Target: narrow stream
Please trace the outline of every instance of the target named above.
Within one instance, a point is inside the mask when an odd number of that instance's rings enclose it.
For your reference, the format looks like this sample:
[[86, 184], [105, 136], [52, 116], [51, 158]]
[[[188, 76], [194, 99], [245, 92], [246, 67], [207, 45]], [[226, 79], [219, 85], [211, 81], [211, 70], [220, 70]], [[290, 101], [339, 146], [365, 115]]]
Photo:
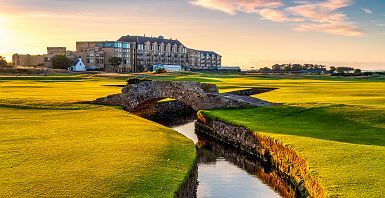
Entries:
[[256, 163], [254, 160], [242, 155], [233, 149], [229, 149], [212, 141], [211, 142], [204, 138], [198, 137], [195, 133], [195, 121], [189, 121], [188, 123], [172, 127], [172, 128], [193, 141], [197, 145], [198, 157], [198, 180], [199, 184], [197, 188], [197, 198], [216, 197], [227, 198], [241, 197], [239, 198], [258, 197], [269, 198], [281, 196], [256, 176], [263, 168]]

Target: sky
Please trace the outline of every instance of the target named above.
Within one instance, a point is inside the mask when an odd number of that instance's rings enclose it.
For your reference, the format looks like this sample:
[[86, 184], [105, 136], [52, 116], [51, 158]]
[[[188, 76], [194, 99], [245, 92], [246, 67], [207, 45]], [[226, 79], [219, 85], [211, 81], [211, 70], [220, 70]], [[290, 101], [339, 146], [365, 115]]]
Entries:
[[12, 53], [44, 54], [48, 46], [64, 46], [73, 51], [77, 41], [116, 40], [124, 35], [136, 35], [157, 36], [162, 35], [168, 38], [178, 39], [186, 46], [192, 48], [216, 51], [223, 56], [223, 65], [234, 66], [240, 66], [245, 69], [253, 67], [257, 68], [272, 65], [276, 63], [311, 63], [338, 66], [351, 66], [366, 69], [380, 69], [385, 70], [385, 0], [107, 0], [0, 0], [0, 55], [5, 56], [9, 61]]

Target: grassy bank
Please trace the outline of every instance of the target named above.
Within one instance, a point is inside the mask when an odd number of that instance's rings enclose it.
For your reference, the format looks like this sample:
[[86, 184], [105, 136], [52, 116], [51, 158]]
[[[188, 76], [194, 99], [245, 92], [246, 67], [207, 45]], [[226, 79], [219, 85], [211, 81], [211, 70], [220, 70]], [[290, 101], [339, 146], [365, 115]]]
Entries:
[[195, 149], [192, 143], [181, 135], [170, 129], [114, 108], [75, 103], [89, 100], [120, 92], [121, 88], [113, 85], [121, 85], [122, 81], [104, 78], [56, 77], [34, 77], [18, 78], [0, 77], [0, 84], [0, 176], [0, 197], [61, 196], [83, 197], [88, 196], [108, 197], [112, 196], [149, 197], [172, 197], [184, 180], [195, 159]]
[[195, 80], [202, 82], [208, 82], [217, 84], [222, 92], [254, 87], [261, 87], [280, 88], [271, 92], [258, 95], [256, 97], [285, 105], [280, 106], [261, 108], [223, 110], [213, 110], [204, 112], [207, 116], [230, 123], [244, 126], [258, 133], [275, 139], [291, 147], [309, 162], [310, 169], [315, 176], [319, 178], [325, 188], [328, 197], [382, 197], [385, 189], [385, 180], [383, 176], [385, 160], [385, 82], [378, 79], [350, 79], [325, 77], [317, 79], [302, 77], [289, 79], [267, 76], [204, 73], [206, 74], [192, 74], [188, 76], [176, 75], [168, 75], [154, 78], [158, 79]]
[[341, 106], [332, 105], [327, 107], [310, 107], [306, 108], [285, 106], [281, 107], [275, 107], [255, 108], [239, 110], [217, 110], [203, 112], [210, 117], [238, 125], [244, 126], [257, 133], [271, 137], [292, 147], [303, 157], [309, 162], [310, 170], [315, 172], [316, 177], [318, 177], [325, 188], [328, 196], [359, 197], [381, 197], [382, 193], [385, 189], [385, 180], [383, 176], [385, 169], [383, 165], [385, 161], [385, 126], [383, 120], [385, 116], [384, 111], [363, 109], [359, 107]]

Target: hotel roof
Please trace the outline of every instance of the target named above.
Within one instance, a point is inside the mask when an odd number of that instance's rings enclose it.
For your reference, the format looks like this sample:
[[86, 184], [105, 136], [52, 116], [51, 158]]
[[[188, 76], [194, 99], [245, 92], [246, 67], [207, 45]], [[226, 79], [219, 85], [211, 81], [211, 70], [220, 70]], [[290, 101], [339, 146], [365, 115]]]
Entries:
[[172, 45], [179, 45], [177, 46], [183, 45], [180, 41], [171, 39], [166, 39], [162, 36], [156, 37], [135, 36], [134, 36], [126, 35], [128, 36], [123, 36], [117, 41], [128, 42], [134, 42], [139, 44], [143, 44], [149, 41], [151, 43], [152, 43], [156, 42], [160, 44], [161, 43], [167, 44], [169, 43]]

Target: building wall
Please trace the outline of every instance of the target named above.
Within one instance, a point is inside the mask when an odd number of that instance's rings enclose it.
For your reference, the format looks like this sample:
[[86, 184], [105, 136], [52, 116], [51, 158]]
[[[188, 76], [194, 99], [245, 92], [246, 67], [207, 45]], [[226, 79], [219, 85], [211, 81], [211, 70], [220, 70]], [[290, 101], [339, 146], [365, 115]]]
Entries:
[[47, 47], [47, 54], [52, 56], [59, 55], [66, 55], [67, 49], [66, 51], [66, 47]]
[[201, 51], [200, 56], [201, 64], [201, 68], [204, 69], [214, 69], [218, 67], [221, 67], [221, 56], [218, 54], [214, 52], [206, 51]]
[[34, 66], [43, 65], [46, 63], [45, 60], [46, 55], [33, 55], [25, 54], [27, 55], [18, 54], [14, 54], [12, 57], [12, 61], [15, 65], [16, 66]]
[[157, 37], [133, 36], [128, 35], [126, 36], [122, 36], [118, 41], [126, 42], [130, 42], [134, 44], [134, 51], [133, 55], [134, 67], [134, 71], [139, 71], [141, 66], [146, 70], [151, 70], [153, 65], [161, 64], [166, 65], [179, 65], [186, 66], [188, 65], [187, 54], [187, 49], [182, 43], [177, 40], [170, 39], [166, 39], [162, 36]]
[[108, 62], [111, 57], [119, 57], [123, 59], [122, 64], [118, 67], [118, 72], [129, 72], [133, 71], [133, 52], [134, 44], [126, 42], [110, 41], [87, 41], [85, 42], [76, 42], [76, 54], [84, 59], [84, 64], [88, 67], [96, 66], [99, 69], [103, 69], [108, 71], [112, 71], [113, 69], [112, 65]]
[[78, 59], [78, 58], [74, 52], [66, 50], [66, 47], [47, 47], [47, 54], [40, 55], [20, 54], [14, 54], [12, 58], [12, 62], [17, 66], [35, 66], [42, 65], [50, 67], [51, 65], [51, 58], [55, 56], [56, 55], [64, 55], [74, 62]]
[[218, 54], [214, 52], [210, 51], [205, 51], [192, 49], [188, 49], [188, 66], [192, 67], [194, 69], [199, 69], [203, 70], [208, 69], [215, 69], [219, 67], [221, 67], [221, 56]]
[[188, 58], [188, 66], [189, 66], [194, 69], [198, 69], [201, 68], [200, 51], [192, 49], [188, 49], [188, 54], [187, 52]]
[[143, 66], [149, 70], [153, 65], [159, 64], [166, 65], [176, 65], [187, 66], [187, 48], [182, 45], [180, 46], [175, 45], [160, 43], [155, 42], [153, 43], [147, 42], [143, 44], [137, 44], [136, 55], [136, 61], [137, 66]]

